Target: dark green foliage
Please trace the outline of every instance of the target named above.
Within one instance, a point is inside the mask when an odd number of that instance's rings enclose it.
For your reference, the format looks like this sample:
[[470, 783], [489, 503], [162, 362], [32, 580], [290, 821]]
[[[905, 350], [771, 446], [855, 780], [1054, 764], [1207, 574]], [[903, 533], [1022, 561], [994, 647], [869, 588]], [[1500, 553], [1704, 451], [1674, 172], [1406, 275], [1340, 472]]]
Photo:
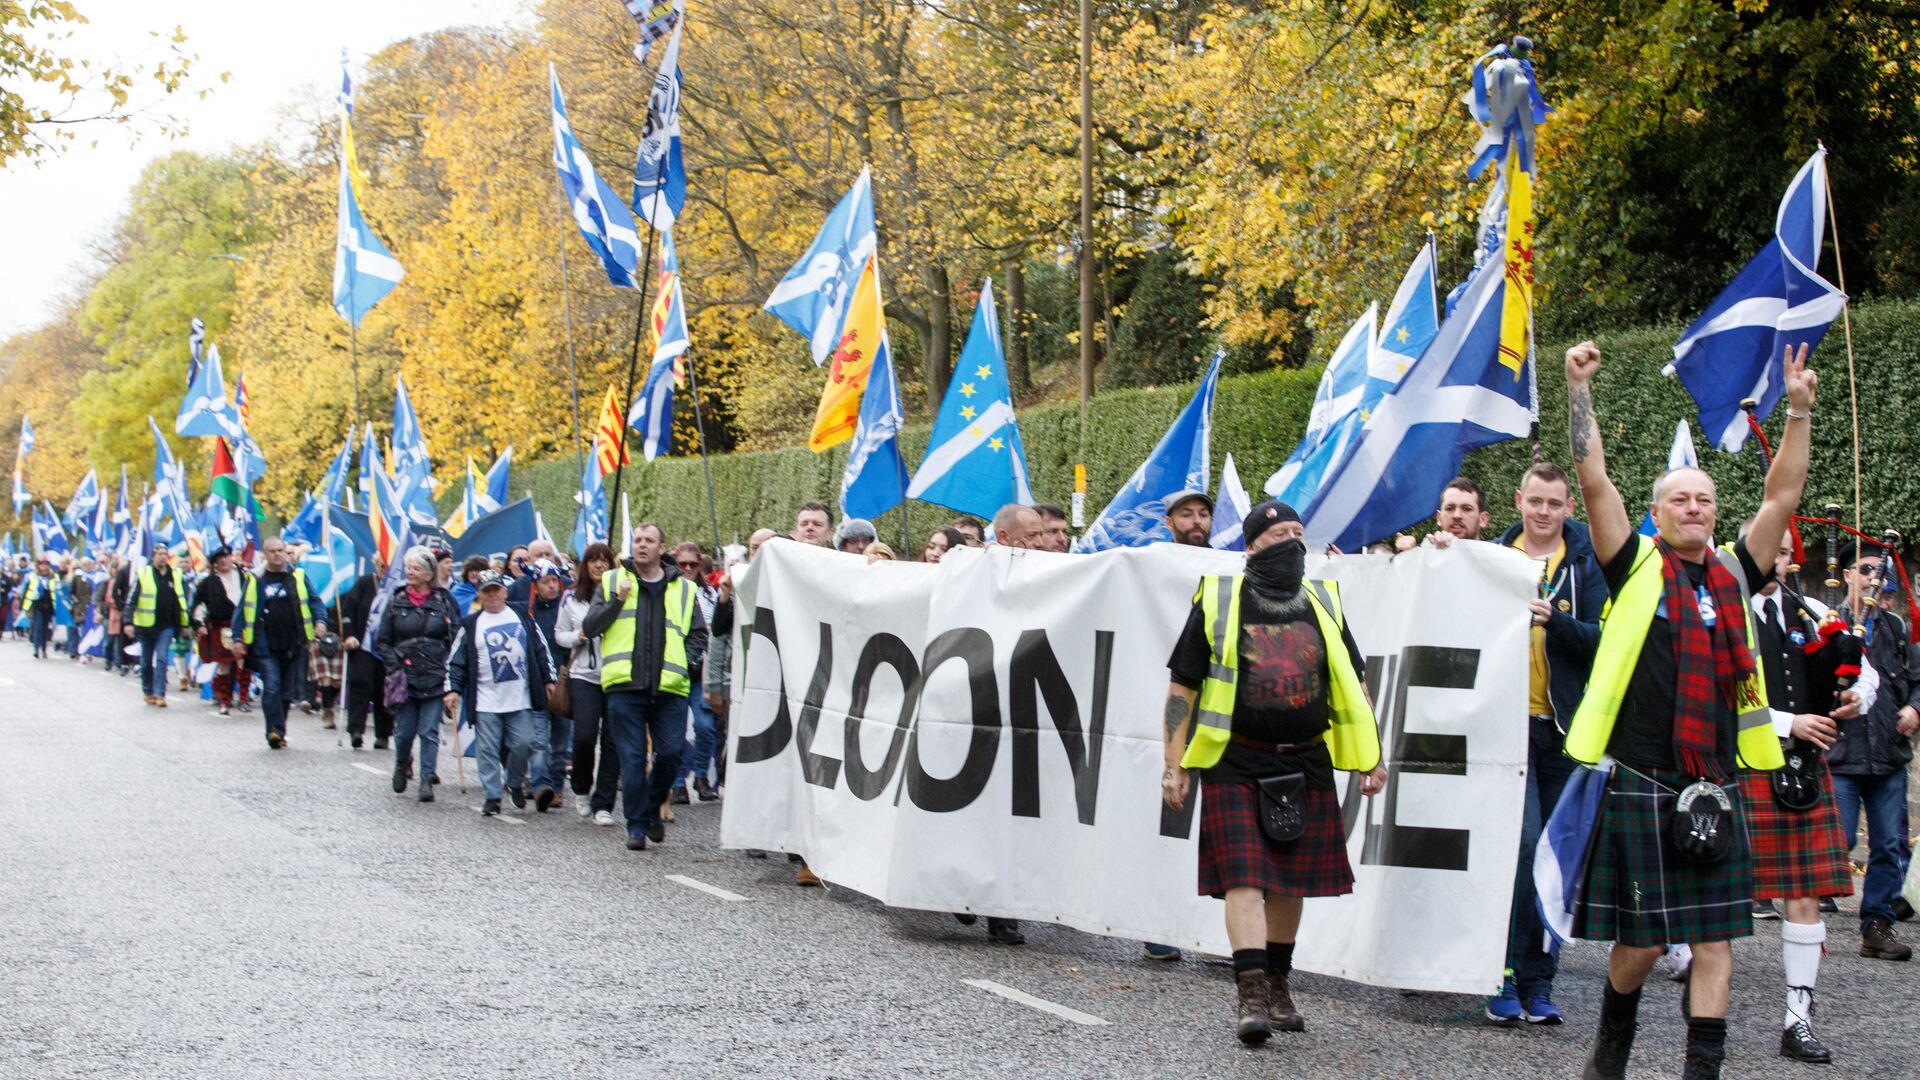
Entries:
[[[1920, 393], [1920, 301], [1857, 305], [1853, 321], [1860, 389], [1867, 526], [1920, 534]], [[1084, 443], [1077, 405], [1029, 409], [1019, 418], [1037, 499], [1068, 504], [1076, 460], [1088, 466], [1087, 516], [1090, 521], [1149, 451], [1193, 392], [1190, 384], [1100, 394], [1090, 411]], [[1684, 388], [1659, 374], [1680, 328], [1676, 324], [1598, 335], [1605, 357], [1595, 396], [1614, 478], [1636, 514], [1664, 465], [1676, 421], [1698, 419]], [[1215, 476], [1229, 451], [1251, 493], [1285, 460], [1304, 428], [1319, 373], [1319, 369], [1267, 371], [1223, 380], [1216, 399], [1213, 452]], [[816, 455], [799, 448], [713, 457], [712, 464], [722, 541], [743, 540], [756, 527], [790, 528], [793, 508], [809, 498], [837, 503], [844, 451]], [[1814, 426], [1814, 457], [1806, 504], [1852, 503], [1852, 457], [1844, 337], [1837, 323], [1812, 360], [1822, 379]], [[636, 518], [660, 521], [670, 536], [712, 540], [700, 463], [689, 457], [629, 465], [625, 478]], [[1513, 523], [1512, 493], [1531, 458], [1526, 441], [1514, 441], [1471, 454], [1464, 468], [1486, 488], [1496, 528]], [[574, 522], [575, 465], [570, 455], [515, 472], [514, 492], [531, 487], [548, 524], [564, 542]], [[1721, 484], [1722, 520], [1728, 531], [1758, 503], [1761, 473], [1753, 446], [1739, 458], [1709, 450], [1696, 429], [1704, 462]], [[1541, 346], [1542, 444], [1548, 459], [1567, 464], [1563, 355], [1571, 340]], [[914, 502], [909, 520], [916, 549], [929, 529], [953, 517], [944, 509]], [[904, 435], [909, 468], [920, 462], [930, 429], [914, 426]], [[879, 522], [882, 537], [898, 546], [898, 514]], [[1777, 440], [1781, 424], [1777, 416], [1768, 435]]]
[[1168, 246], [1152, 251], [1138, 270], [1115, 334], [1112, 353], [1101, 374], [1102, 389], [1163, 385], [1193, 379], [1202, 371], [1214, 345], [1205, 326], [1204, 300], [1207, 283], [1184, 269], [1184, 255]]

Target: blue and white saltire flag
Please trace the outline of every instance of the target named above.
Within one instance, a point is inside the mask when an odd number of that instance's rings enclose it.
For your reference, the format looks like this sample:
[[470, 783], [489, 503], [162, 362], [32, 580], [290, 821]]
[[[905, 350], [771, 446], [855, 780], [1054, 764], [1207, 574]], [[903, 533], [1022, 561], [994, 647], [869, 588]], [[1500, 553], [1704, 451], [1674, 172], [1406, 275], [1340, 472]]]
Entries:
[[1673, 346], [1674, 359], [1663, 371], [1678, 376], [1698, 405], [1702, 432], [1724, 451], [1739, 453], [1749, 432], [1740, 402], [1748, 398], [1757, 401], [1756, 417], [1764, 421], [1785, 394], [1780, 375], [1783, 353], [1804, 343], [1813, 349], [1844, 308], [1848, 297], [1816, 272], [1827, 216], [1826, 152], [1823, 146], [1798, 171], [1778, 207], [1774, 238], [1755, 256]]
[[678, 28], [684, 17], [684, 0], [623, 0], [623, 4], [639, 26], [641, 37], [632, 49], [636, 58], [644, 63], [653, 44], [669, 33], [677, 34]]
[[484, 475], [483, 482], [476, 488], [475, 501], [480, 513], [493, 513], [505, 507], [509, 500], [509, 484], [513, 447], [508, 445]]
[[[1665, 471], [1670, 472], [1679, 468], [1698, 468], [1698, 458], [1688, 422], [1683, 419], [1678, 423]], [[1649, 509], [1644, 516], [1638, 531], [1640, 535], [1651, 537], [1657, 535], [1657, 529]]]
[[89, 527], [95, 512], [102, 501], [98, 486], [96, 471], [90, 468], [76, 488], [61, 519], [69, 529], [85, 529]]
[[[192, 519], [187, 496], [187, 480], [184, 468], [176, 459], [153, 418], [149, 416], [150, 431], [155, 444], [155, 458], [153, 472], [153, 496], [159, 499], [161, 508], [172, 518], [176, 530], [189, 529]], [[178, 540], [169, 539], [168, 544], [180, 542], [186, 538], [183, 533]]]
[[353, 115], [354, 101], [352, 82], [349, 67], [349, 53], [347, 47], [342, 47], [340, 56], [341, 78], [340, 88], [336, 96], [336, 102], [350, 119]]
[[1543, 951], [1556, 951], [1560, 945], [1572, 940], [1573, 915], [1585, 877], [1585, 872], [1612, 768], [1612, 760], [1603, 758], [1598, 767], [1576, 766], [1540, 834], [1534, 857], [1534, 879], [1537, 907], [1551, 940], [1542, 944]]
[[1344, 453], [1365, 422], [1366, 398], [1377, 333], [1377, 304], [1371, 304], [1342, 337], [1327, 364], [1316, 390], [1304, 435], [1283, 464], [1265, 483], [1265, 493], [1296, 508], [1306, 505], [1318, 491], [1322, 480]]
[[1506, 264], [1492, 259], [1474, 272], [1456, 310], [1395, 389], [1383, 398], [1347, 454], [1326, 476], [1313, 502], [1300, 509], [1310, 550], [1332, 543], [1349, 552], [1431, 516], [1447, 481], [1457, 474], [1465, 451], [1528, 434], [1532, 424], [1531, 389], [1526, 360], [1509, 367], [1499, 349]]
[[854, 185], [830, 213], [807, 252], [790, 269], [762, 307], [809, 339], [812, 357], [817, 366], [824, 363], [840, 339], [855, 287], [876, 245], [870, 169], [864, 166]]
[[204, 360], [183, 396], [175, 422], [176, 434], [189, 436], [218, 436], [236, 443], [245, 437], [243, 419], [227, 396], [218, 347], [216, 343], [207, 348]]
[[890, 338], [883, 327], [862, 398], [842, 480], [840, 504], [844, 516], [872, 519], [902, 504], [906, 496], [906, 473], [898, 436], [905, 420], [891, 358]]
[[36, 438], [28, 415], [23, 413], [17, 449], [17, 457], [23, 457], [32, 452], [36, 445]]
[[188, 343], [189, 349], [189, 367], [186, 382], [190, 386], [195, 382], [199, 373], [205, 339], [205, 323], [199, 316], [191, 318]]
[[353, 188], [348, 154], [342, 151], [338, 189], [337, 230], [332, 296], [333, 309], [354, 327], [359, 325], [367, 313], [401, 281], [406, 273], [391, 251], [386, 247], [363, 217]]
[[116, 543], [115, 529], [112, 522], [113, 514], [109, 501], [103, 497], [97, 503], [90, 523], [82, 526], [84, 532], [88, 539], [88, 547], [93, 554], [98, 555], [114, 550]]
[[290, 541], [299, 541], [318, 547], [324, 534], [322, 524], [328, 504], [312, 492], [308, 492], [298, 513], [283, 526], [282, 536]]
[[570, 545], [574, 556], [579, 557], [591, 543], [604, 541], [608, 536], [608, 519], [603, 481], [598, 466], [599, 438], [596, 434], [593, 450], [587, 457], [579, 486], [574, 497], [580, 507]]
[[34, 500], [30, 491], [26, 488], [21, 470], [17, 464], [13, 475], [12, 498], [14, 514], [18, 517], [22, 509]]
[[1167, 498], [1182, 490], [1205, 491], [1209, 485], [1211, 414], [1224, 350], [1217, 350], [1195, 394], [1146, 458], [1083, 535], [1073, 545], [1075, 553], [1088, 553], [1122, 547], [1136, 547], [1173, 540], [1165, 521]]
[[665, 294], [655, 297], [653, 320], [656, 343], [644, 385], [630, 406], [627, 425], [641, 434], [644, 455], [648, 462], [671, 450], [674, 395], [683, 366], [679, 359], [690, 349], [675, 246], [670, 230], [663, 229], [658, 281]]
[[1434, 240], [1430, 236], [1404, 274], [1391, 301], [1377, 337], [1371, 374], [1379, 394], [1365, 404], [1368, 409], [1397, 383], [1437, 334], [1440, 320]]
[[35, 506], [32, 521], [35, 550], [41, 553], [62, 553], [71, 551], [70, 544], [60, 527], [58, 516], [49, 503], [42, 499], [41, 504]]
[[[80, 627], [79, 653], [84, 656], [101, 657], [105, 656], [105, 628], [98, 618], [98, 605], [89, 603]], [[101, 581], [95, 582], [96, 588], [104, 582], [104, 577]]]
[[399, 527], [394, 548], [394, 556], [390, 561], [369, 609], [366, 630], [366, 640], [378, 640], [378, 632], [381, 620], [394, 592], [406, 584], [406, 569], [404, 555], [415, 543], [410, 527], [403, 521], [398, 523]]
[[333, 460], [323, 478], [320, 488], [322, 498], [328, 502], [339, 502], [344, 494], [348, 473], [352, 463], [353, 447], [352, 431], [350, 431], [344, 444]]
[[584, 238], [599, 260], [613, 285], [638, 289], [638, 264], [641, 252], [636, 223], [626, 203], [599, 178], [590, 159], [575, 136], [568, 119], [556, 68], [550, 61], [551, 103], [554, 140], [553, 160], [575, 220]]
[[1240, 479], [1231, 452], [1225, 458], [1213, 514], [1213, 526], [1209, 542], [1216, 550], [1245, 551], [1243, 523], [1252, 508], [1252, 500]]
[[[680, 119], [681, 77], [678, 61], [685, 16], [675, 19], [669, 41], [654, 79], [636, 159], [632, 209], [656, 230], [670, 229], [686, 202], [687, 182], [683, 160]], [[680, 10], [684, 0], [676, 0], [675, 9]]]
[[[432, 493], [435, 485], [424, 461], [416, 457], [402, 460], [396, 470], [394, 489], [399, 505], [416, 529], [434, 530], [440, 527]], [[395, 451], [397, 458], [400, 453], [396, 447]]]
[[392, 432], [390, 442], [393, 458], [391, 465], [397, 477], [405, 465], [411, 462], [429, 462], [429, 453], [423, 432], [402, 375], [395, 373], [395, 395], [392, 417]]
[[908, 488], [908, 497], [988, 519], [1006, 504], [1034, 502], [1012, 401], [991, 278], [982, 285], [972, 324], [937, 415], [926, 453]]

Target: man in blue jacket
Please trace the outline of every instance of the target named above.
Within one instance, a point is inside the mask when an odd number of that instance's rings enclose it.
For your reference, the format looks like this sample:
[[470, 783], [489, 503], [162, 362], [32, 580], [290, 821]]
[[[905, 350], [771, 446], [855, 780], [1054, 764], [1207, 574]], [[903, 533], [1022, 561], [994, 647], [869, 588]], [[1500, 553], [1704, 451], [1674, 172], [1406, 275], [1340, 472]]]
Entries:
[[1560, 1024], [1565, 1019], [1550, 997], [1557, 966], [1555, 954], [1548, 952], [1534, 888], [1534, 853], [1546, 820], [1550, 817], [1575, 766], [1564, 753], [1565, 733], [1581, 700], [1600, 637], [1600, 618], [1609, 593], [1586, 526], [1569, 518], [1572, 506], [1569, 475], [1558, 465], [1542, 461], [1525, 472], [1514, 502], [1520, 518], [1499, 540], [1541, 563], [1541, 579], [1532, 609], [1529, 691], [1529, 751], [1520, 853], [1510, 919], [1506, 979], [1486, 1008], [1489, 1019], [1499, 1023]]

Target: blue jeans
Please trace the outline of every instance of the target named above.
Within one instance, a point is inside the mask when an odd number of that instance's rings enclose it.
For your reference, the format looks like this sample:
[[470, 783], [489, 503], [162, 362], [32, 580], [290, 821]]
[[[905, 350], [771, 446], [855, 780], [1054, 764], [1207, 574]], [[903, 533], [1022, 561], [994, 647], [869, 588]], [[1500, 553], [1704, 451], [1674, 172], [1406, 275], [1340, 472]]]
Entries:
[[31, 612], [30, 631], [30, 639], [34, 655], [45, 656], [51, 637], [53, 612], [49, 610], [36, 609]]
[[684, 784], [696, 779], [706, 780], [714, 756], [718, 718], [707, 704], [697, 683], [689, 700], [694, 734], [691, 745], [684, 757], [677, 784]]
[[1858, 835], [1858, 816], [1864, 808], [1866, 816], [1869, 858], [1860, 908], [1862, 930], [1875, 915], [1894, 920], [1891, 904], [1901, 890], [1909, 856], [1905, 842], [1906, 768], [1884, 776], [1833, 775], [1834, 790], [1848, 849], [1852, 850]]
[[136, 636], [141, 648], [140, 661], [141, 682], [144, 695], [151, 697], [165, 697], [170, 669], [170, 651], [175, 631], [171, 626], [156, 629], [136, 630]]
[[[686, 697], [654, 691], [615, 690], [606, 695], [606, 722], [610, 726], [621, 763], [621, 803], [630, 836], [643, 835], [649, 827], [661, 824], [659, 808], [667, 797], [683, 751], [688, 702]], [[649, 768], [649, 738], [651, 738], [652, 760]]]
[[1511, 908], [1506, 966], [1512, 970], [1517, 992], [1523, 1001], [1533, 995], [1550, 993], [1557, 970], [1557, 955], [1544, 950], [1546, 931], [1538, 909], [1534, 877], [1535, 851], [1541, 835], [1572, 774], [1575, 763], [1563, 753], [1565, 738], [1559, 731], [1553, 718], [1536, 716], [1529, 718], [1528, 772], [1526, 780], [1521, 841]]
[[[502, 713], [476, 711], [476, 755], [479, 774], [485, 799], [498, 800], [503, 794], [505, 777], [510, 771], [516, 782], [527, 776], [542, 777], [547, 771], [547, 748], [544, 726], [537, 722], [544, 714], [528, 709]], [[503, 768], [501, 749], [503, 733], [506, 743], [507, 760]]]
[[303, 680], [306, 657], [304, 650], [279, 655], [266, 648], [255, 648], [249, 656], [249, 667], [260, 676], [262, 684], [260, 699], [266, 734], [286, 735], [286, 718], [290, 705], [297, 700]]
[[440, 697], [410, 698], [395, 710], [395, 737], [394, 746], [397, 765], [409, 764], [413, 757], [413, 741], [418, 738], [420, 746], [418, 777], [423, 784], [429, 783], [436, 770], [443, 703]]
[[563, 793], [566, 789], [567, 776], [573, 753], [573, 724], [570, 717], [555, 716], [543, 711], [537, 711], [535, 715], [537, 728], [545, 733], [547, 752], [543, 783], [558, 793]]

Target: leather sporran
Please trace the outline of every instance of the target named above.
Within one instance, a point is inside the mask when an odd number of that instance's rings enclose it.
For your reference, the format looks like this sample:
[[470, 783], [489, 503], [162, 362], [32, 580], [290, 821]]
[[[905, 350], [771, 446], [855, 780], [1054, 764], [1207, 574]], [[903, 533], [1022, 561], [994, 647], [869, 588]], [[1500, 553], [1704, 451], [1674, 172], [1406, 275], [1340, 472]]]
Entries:
[[1682, 790], [1678, 795], [1670, 824], [1670, 838], [1680, 855], [1696, 864], [1709, 865], [1723, 861], [1733, 850], [1735, 839], [1731, 797], [1723, 787], [1706, 780], [1699, 780]]
[[1799, 740], [1793, 740], [1785, 749], [1785, 766], [1768, 774], [1774, 801], [1781, 809], [1796, 813], [1806, 813], [1819, 805], [1821, 794], [1818, 751]]
[[1257, 780], [1259, 822], [1262, 832], [1275, 843], [1288, 843], [1298, 840], [1306, 831], [1305, 776], [1299, 772], [1291, 772]]

